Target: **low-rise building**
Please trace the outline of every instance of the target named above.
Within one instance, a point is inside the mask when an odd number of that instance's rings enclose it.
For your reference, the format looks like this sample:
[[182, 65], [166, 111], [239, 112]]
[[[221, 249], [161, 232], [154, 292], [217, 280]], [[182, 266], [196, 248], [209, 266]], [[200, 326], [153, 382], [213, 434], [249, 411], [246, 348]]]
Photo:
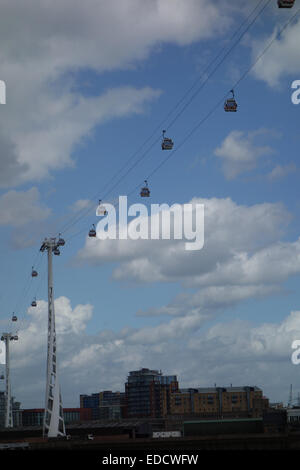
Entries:
[[[13, 425], [17, 427], [17, 426], [21, 426], [21, 408], [20, 410], [21, 403], [16, 401], [14, 397], [11, 397], [12, 415], [13, 421]], [[0, 427], [4, 427], [5, 425], [5, 411], [6, 399], [6, 395], [4, 391], [0, 391]]]
[[[91, 421], [91, 414], [90, 409], [75, 408], [63, 408], [63, 412], [65, 425], [82, 422], [83, 421]], [[27, 426], [39, 426], [39, 427], [43, 426], [44, 413], [44, 409], [38, 408], [40, 409], [26, 409], [22, 410], [22, 426], [26, 427]]]
[[175, 415], [181, 415], [194, 414], [198, 415], [203, 414], [220, 416], [228, 414], [239, 414], [243, 412], [254, 417], [262, 415], [262, 411], [268, 407], [268, 399], [264, 397], [261, 389], [255, 386], [231, 387], [192, 388], [186, 389], [179, 389], [171, 394], [170, 414]]
[[91, 420], [118, 420], [124, 418], [125, 402], [125, 393], [123, 392], [101, 391], [103, 392], [94, 393], [90, 395], [80, 395], [80, 407], [83, 409], [91, 409]]

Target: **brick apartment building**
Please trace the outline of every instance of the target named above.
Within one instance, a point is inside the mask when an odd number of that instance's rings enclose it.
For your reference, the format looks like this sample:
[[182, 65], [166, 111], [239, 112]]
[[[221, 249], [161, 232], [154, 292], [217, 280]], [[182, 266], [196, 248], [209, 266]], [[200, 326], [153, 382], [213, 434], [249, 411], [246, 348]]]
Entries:
[[269, 407], [269, 400], [263, 396], [262, 390], [255, 386], [231, 387], [193, 388], [177, 390], [170, 395], [170, 415], [180, 415], [205, 414], [210, 415], [245, 414], [253, 416], [261, 416], [263, 411]]

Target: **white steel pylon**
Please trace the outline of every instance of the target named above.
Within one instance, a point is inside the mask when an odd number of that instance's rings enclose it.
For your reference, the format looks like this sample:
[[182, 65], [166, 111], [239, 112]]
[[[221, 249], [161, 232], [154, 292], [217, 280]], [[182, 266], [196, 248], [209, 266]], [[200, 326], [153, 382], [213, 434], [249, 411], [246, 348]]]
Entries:
[[46, 388], [45, 407], [43, 427], [43, 437], [52, 437], [65, 436], [65, 427], [63, 414], [62, 401], [60, 390], [58, 375], [57, 364], [56, 336], [55, 327], [55, 315], [54, 306], [53, 283], [52, 258], [52, 252], [57, 255], [60, 255], [59, 246], [63, 244], [61, 238], [58, 242], [55, 238], [45, 239], [45, 240], [40, 249], [43, 253], [46, 249], [48, 253], [48, 334], [47, 357], [47, 371]]
[[1, 340], [5, 342], [5, 353], [6, 377], [5, 375], [6, 381], [5, 404], [5, 427], [8, 428], [13, 427], [13, 416], [12, 412], [11, 393], [10, 370], [10, 362], [9, 345], [11, 340], [17, 339], [18, 338], [10, 333], [2, 333]]

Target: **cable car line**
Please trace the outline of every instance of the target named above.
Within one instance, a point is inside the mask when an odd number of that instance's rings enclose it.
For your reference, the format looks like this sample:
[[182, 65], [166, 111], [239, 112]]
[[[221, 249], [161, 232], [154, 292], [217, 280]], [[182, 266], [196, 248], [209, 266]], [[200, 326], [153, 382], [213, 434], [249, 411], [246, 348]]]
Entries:
[[[190, 138], [209, 117], [217, 110], [228, 96], [228, 91], [203, 118], [196, 124], [182, 141], [177, 145], [175, 149], [170, 152], [165, 159], [160, 162], [147, 176], [146, 180], [148, 180], [170, 159]], [[263, 56], [269, 49], [277, 39], [288, 26], [300, 12], [299, 8], [296, 13], [289, 19], [257, 57], [253, 63], [246, 70], [235, 83], [232, 89], [237, 88], [238, 86], [251, 71], [256, 65]], [[87, 230], [84, 229], [71, 236], [68, 240], [69, 241], [85, 231]], [[137, 189], [141, 185], [137, 185], [128, 195], [128, 196]]]
[[[220, 103], [219, 101], [210, 112], [195, 126], [181, 143], [177, 145], [175, 149], [170, 152], [165, 159], [161, 160], [158, 166], [154, 168], [147, 178], [147, 180], [161, 168], [163, 164], [167, 162], [175, 152], [181, 148], [184, 144], [194, 133], [211, 115], [217, 108]], [[299, 13], [300, 8], [288, 21], [281, 29], [273, 39], [262, 52], [257, 58], [256, 60], [249, 68], [239, 79], [234, 85], [233, 89], [237, 87], [238, 85], [252, 69], [271, 46], [277, 38], [280, 35]], [[127, 170], [126, 174], [122, 176], [110, 191], [110, 193], [123, 178], [139, 163], [140, 163], [141, 159], [139, 160]], [[225, 59], [234, 46], [233, 45], [220, 62], [217, 67], [223, 63]], [[178, 114], [173, 120], [171, 124], [175, 123], [174, 119], [176, 119], [182, 114], [183, 110], [181, 110]], [[262, 9], [259, 14], [264, 10], [271, 0], [269, 0]], [[69, 228], [79, 221], [81, 219], [80, 217], [77, 221], [73, 222]], [[80, 233], [83, 231], [71, 236], [69, 240]], [[152, 144], [151, 148], [156, 144], [157, 140]], [[222, 100], [222, 101], [229, 95], [227, 94]], [[235, 45], [242, 39], [240, 37], [239, 40]], [[186, 103], [184, 110], [188, 105]], [[251, 27], [248, 25], [247, 30]], [[256, 15], [255, 20], [258, 16], [260, 15]], [[254, 20], [250, 23], [253, 24]], [[244, 32], [241, 37], [246, 33]], [[146, 139], [150, 141], [150, 138]], [[258, 5], [254, 8], [256, 9]], [[145, 153], [143, 157], [146, 155]]]
[[[19, 318], [18, 318], [16, 334], [25, 327], [26, 323], [30, 320], [27, 316], [27, 311], [31, 306], [31, 304], [28, 299], [29, 297], [28, 292], [27, 295], [22, 306], [23, 308], [19, 311], [21, 312]], [[41, 286], [44, 285], [44, 282], [47, 276], [47, 270], [44, 266], [44, 270], [39, 272], [39, 281], [35, 291], [34, 299], [36, 300], [41, 289]]]
[[235, 43], [233, 44], [222, 58], [220, 62], [216, 65], [201, 85], [190, 98], [189, 100], [180, 111], [172, 120], [168, 127], [169, 128], [174, 124], [183, 113], [190, 104], [204, 87], [208, 81], [220, 66], [221, 66], [232, 51], [240, 42], [248, 31], [272, 0], [268, 0], [266, 3], [243, 32], [239, 37]]
[[[233, 44], [219, 63], [215, 66], [213, 70], [192, 96], [190, 99], [172, 120], [168, 127], [169, 128], [173, 125], [186, 109], [189, 105], [203, 88], [207, 82], [219, 67], [223, 63], [230, 53], [239, 43], [244, 36], [250, 28], [272, 0], [268, 0], [264, 5], [251, 21], [244, 32], [240, 35], [237, 41]], [[143, 160], [158, 141], [158, 139], [153, 142], [153, 143], [131, 167], [127, 170], [125, 174], [121, 176], [118, 180], [113, 186], [108, 193], [103, 196], [107, 197], [124, 178]], [[82, 214], [78, 214], [77, 218], [70, 223], [64, 230], [63, 233], [65, 233], [74, 225], [89, 214], [94, 208], [94, 204], [92, 207], [83, 209]], [[252, 16], [253, 13], [257, 8], [260, 4], [258, 4], [250, 14], [248, 18]], [[194, 83], [198, 83], [199, 79]], [[233, 38], [236, 34], [234, 32]], [[244, 20], [243, 24], [246, 22]], [[172, 145], [170, 149], [174, 146]]]
[[[155, 129], [151, 135], [130, 158], [121, 169], [117, 171], [105, 186], [106, 187], [113, 181], [118, 174], [125, 169], [128, 164], [139, 152], [154, 135], [156, 132], [168, 118], [179, 106], [188, 95], [193, 88], [197, 85], [199, 81], [206, 73], [211, 66], [227, 47], [225, 45], [220, 52], [216, 56], [208, 65], [201, 75], [171, 110], [158, 126]], [[266, 4], [262, 8], [247, 27], [245, 31], [241, 34], [236, 42], [230, 48], [223, 59], [217, 65], [201, 85], [199, 89], [194, 93], [190, 99], [173, 119], [167, 128], [169, 128], [173, 125], [202, 89], [212, 75], [224, 61], [233, 49], [234, 49], [257, 19], [272, 0], [267, 0]], [[60, 231], [65, 234], [68, 229], [80, 220], [94, 208], [94, 204], [91, 208], [83, 208], [77, 216], [75, 220], [68, 225], [68, 221]], [[251, 12], [234, 33], [231, 38], [230, 41], [234, 38], [243, 26], [254, 13], [263, 1], [261, 0], [260, 1]], [[131, 170], [137, 165], [133, 164], [123, 177], [118, 180], [117, 184], [114, 185], [112, 190], [108, 194], [114, 189], [119, 182], [126, 177]], [[148, 153], [158, 141], [156, 139], [146, 153]], [[99, 194], [98, 190], [96, 194], [90, 199], [95, 200]], [[145, 156], [145, 152], [140, 160]]]
[[[151, 178], [163, 165], [165, 163], [170, 159], [170, 157], [184, 145], [202, 124], [207, 120], [226, 98], [228, 94], [226, 94], [223, 98], [219, 100], [209, 113], [194, 127], [181, 143], [177, 145], [170, 155], [167, 156], [165, 160], [162, 160], [158, 166], [147, 176], [147, 179]], [[233, 89], [238, 87], [241, 82], [250, 72], [256, 65], [263, 56], [269, 49], [275, 41], [282, 33], [293, 20], [300, 12], [300, 7], [296, 12], [273, 38], [263, 50], [257, 57], [253, 63], [250, 66], [240, 77], [234, 84]]]

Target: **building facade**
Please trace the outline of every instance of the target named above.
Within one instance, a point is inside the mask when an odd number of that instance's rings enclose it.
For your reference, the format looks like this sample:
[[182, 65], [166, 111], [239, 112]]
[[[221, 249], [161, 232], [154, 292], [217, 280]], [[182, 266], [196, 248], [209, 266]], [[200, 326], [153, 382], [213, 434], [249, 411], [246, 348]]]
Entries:
[[[21, 418], [21, 413], [20, 406], [21, 406], [20, 402], [15, 401], [15, 397], [11, 397], [12, 414], [13, 418], [13, 426], [20, 426], [22, 421]], [[6, 400], [4, 391], [0, 391], [0, 427], [4, 427], [5, 425], [5, 406]]]
[[91, 420], [119, 420], [123, 418], [125, 414], [125, 393], [123, 392], [101, 391], [103, 392], [96, 393], [89, 395], [80, 395], [80, 407], [83, 409], [91, 409]]
[[[77, 423], [84, 421], [91, 421], [91, 416], [90, 409], [72, 408], [64, 408], [63, 411], [64, 421], [66, 425], [70, 424]], [[43, 425], [44, 413], [44, 409], [23, 409], [22, 412], [22, 426], [26, 427], [27, 426], [37, 426], [41, 427]]]
[[239, 415], [242, 413], [253, 416], [261, 416], [264, 409], [268, 408], [268, 399], [263, 396], [262, 390], [255, 386], [232, 387], [197, 388], [182, 389], [176, 391], [171, 394], [171, 398], [170, 415], [191, 415], [195, 414], [200, 415], [216, 415], [220, 416], [228, 414], [235, 414]]
[[178, 390], [178, 383], [176, 375], [168, 376], [164, 376], [161, 371], [147, 369], [143, 368], [144, 369], [129, 372], [129, 376], [125, 385], [125, 389], [127, 409], [127, 417], [144, 417], [159, 418], [165, 416], [171, 412], [171, 395]]

